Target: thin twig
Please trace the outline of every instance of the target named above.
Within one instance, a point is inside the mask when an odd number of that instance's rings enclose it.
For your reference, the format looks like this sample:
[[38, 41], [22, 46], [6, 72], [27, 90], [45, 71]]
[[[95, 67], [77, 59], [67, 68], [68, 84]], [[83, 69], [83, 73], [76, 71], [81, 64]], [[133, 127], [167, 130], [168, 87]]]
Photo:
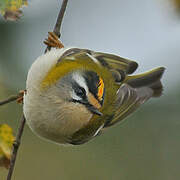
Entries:
[[58, 16], [55, 26], [53, 31], [60, 39], [61, 33], [60, 35], [60, 31], [62, 23], [62, 22], [67, 5], [68, 1], [69, 0], [63, 0], [63, 2], [59, 13]]
[[[56, 24], [55, 24], [53, 32], [60, 38], [61, 34], [60, 31], [62, 23], [62, 22], [65, 12], [67, 6], [68, 0], [63, 0], [60, 11], [59, 12], [56, 22]], [[45, 50], [45, 54], [47, 51], [48, 50], [49, 50], [52, 48], [48, 46], [47, 47]]]
[[[20, 127], [19, 127], [17, 135], [16, 140], [13, 146], [13, 151], [10, 163], [10, 166], [7, 178], [7, 180], [11, 180], [11, 179], [13, 172], [15, 164], [16, 158], [18, 151], [19, 146], [21, 141], [21, 139], [23, 132], [26, 119], [25, 118], [23, 114], [22, 119], [20, 123]], [[58, 17], [53, 31], [59, 38], [60, 36], [60, 31], [62, 22], [66, 8], [68, 0], [63, 0], [63, 2], [61, 6], [61, 8], [59, 12]], [[52, 49], [49, 47], [47, 47], [45, 53], [47, 50], [48, 49]]]
[[25, 118], [23, 114], [20, 124], [20, 127], [19, 127], [17, 135], [16, 140], [13, 145], [13, 150], [11, 158], [9, 171], [8, 173], [7, 180], [11, 180], [11, 179], [13, 172], [14, 168], [17, 155], [19, 146], [21, 141], [21, 138], [23, 133], [25, 122]]
[[24, 94], [25, 92], [26, 94], [26, 90], [21, 90], [20, 89], [19, 94], [10, 96], [10, 97], [2, 101], [0, 101], [0, 106], [3, 105], [4, 105], [11, 102], [16, 101], [18, 102], [16, 103], [22, 103], [23, 98]]
[[0, 102], [0, 106], [3, 105], [4, 105], [11, 102], [15, 101], [21, 96], [17, 95], [14, 95], [5, 100], [1, 101]]

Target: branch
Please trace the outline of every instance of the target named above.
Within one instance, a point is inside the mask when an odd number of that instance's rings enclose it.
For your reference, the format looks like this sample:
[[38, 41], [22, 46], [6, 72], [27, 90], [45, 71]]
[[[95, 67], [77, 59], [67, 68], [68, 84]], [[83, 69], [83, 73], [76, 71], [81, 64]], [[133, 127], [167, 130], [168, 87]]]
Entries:
[[55, 26], [53, 31], [60, 39], [61, 34], [60, 31], [62, 23], [62, 22], [67, 5], [68, 1], [69, 0], [63, 0], [61, 8], [57, 18]]
[[9, 171], [8, 173], [7, 180], [11, 180], [11, 179], [13, 172], [15, 164], [16, 158], [18, 151], [19, 146], [21, 141], [21, 138], [23, 133], [25, 122], [25, 118], [23, 114], [20, 124], [20, 128], [19, 126], [18, 132], [16, 138], [16, 140], [13, 145], [13, 150], [11, 158]]
[[2, 101], [0, 101], [0, 106], [3, 105], [4, 105], [11, 102], [15, 101], [21, 96], [17, 95], [13, 95], [11, 96], [7, 99]]
[[5, 100], [1, 101], [0, 102], [0, 106], [3, 105], [4, 105], [11, 102], [16, 101], [18, 102], [16, 103], [22, 103], [23, 99], [24, 93], [26, 93], [26, 90], [21, 90], [20, 89], [19, 94], [10, 96], [10, 97]]
[[[16, 158], [18, 151], [19, 146], [21, 141], [21, 138], [23, 133], [25, 122], [26, 121], [24, 116], [23, 114], [22, 119], [20, 123], [20, 127], [19, 127], [17, 135], [16, 140], [13, 146], [13, 150], [11, 158], [9, 171], [8, 173], [7, 180], [11, 180], [11, 179], [13, 172], [15, 164]], [[63, 0], [63, 2], [61, 6], [61, 8], [59, 12], [57, 20], [53, 31], [59, 38], [61, 34], [60, 33], [61, 26], [64, 15], [68, 1], [69, 0]], [[51, 49], [51, 47], [47, 47], [45, 51], [46, 53], [46, 51]], [[7, 103], [7, 100], [6, 101]]]

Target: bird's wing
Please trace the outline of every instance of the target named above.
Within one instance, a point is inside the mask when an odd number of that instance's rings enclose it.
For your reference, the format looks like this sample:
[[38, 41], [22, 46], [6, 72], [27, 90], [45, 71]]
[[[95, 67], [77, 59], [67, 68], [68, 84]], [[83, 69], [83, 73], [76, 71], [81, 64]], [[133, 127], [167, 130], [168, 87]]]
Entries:
[[115, 103], [115, 114], [113, 119], [109, 120], [109, 123], [107, 120], [106, 126], [110, 126], [120, 121], [136, 110], [139, 106], [145, 102], [151, 97], [158, 97], [162, 95], [163, 87], [161, 82], [161, 78], [164, 72], [165, 68], [163, 67], [159, 67], [145, 73], [140, 74], [132, 76], [126, 76], [126, 78], [122, 84], [117, 92], [117, 97]]
[[103, 53], [99, 52], [95, 52], [91, 51], [92, 55], [97, 59], [98, 59], [99, 62], [106, 67], [112, 69], [119, 69], [123, 71], [127, 74], [131, 74], [137, 69], [138, 65], [136, 62], [131, 60], [127, 59], [111, 54]]
[[107, 122], [105, 126], [103, 127], [107, 127], [111, 126], [127, 117], [129, 115], [133, 112], [142, 104], [148, 100], [153, 94], [153, 90], [150, 88], [149, 87], [133, 88], [129, 85], [127, 84], [123, 84], [119, 89], [117, 93], [117, 98], [115, 103], [115, 107], [116, 111], [114, 116], [112, 120], [111, 118], [111, 121]]
[[106, 68], [111, 71], [114, 78], [117, 83], [118, 83], [122, 82], [127, 74], [131, 74], [137, 69], [138, 65], [136, 62], [131, 60], [120, 57], [115, 55], [104, 53], [92, 51], [87, 49], [71, 48], [63, 54], [62, 58], [79, 59], [90, 59], [96, 63]]
[[137, 69], [138, 65], [136, 62], [131, 60], [127, 59], [111, 54], [96, 52], [91, 51], [91, 55], [97, 59], [100, 63], [102, 65], [106, 68], [110, 70], [111, 71], [114, 78], [117, 83], [118, 83], [122, 82], [125, 78], [127, 74], [131, 74]]

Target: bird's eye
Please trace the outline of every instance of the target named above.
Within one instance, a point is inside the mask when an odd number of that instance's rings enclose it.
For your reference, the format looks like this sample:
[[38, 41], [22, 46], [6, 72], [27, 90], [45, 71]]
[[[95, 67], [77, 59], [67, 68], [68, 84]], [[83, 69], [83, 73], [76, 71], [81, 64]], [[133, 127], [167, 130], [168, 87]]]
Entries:
[[83, 98], [86, 97], [86, 92], [84, 88], [80, 87], [76, 88], [75, 91], [76, 95]]

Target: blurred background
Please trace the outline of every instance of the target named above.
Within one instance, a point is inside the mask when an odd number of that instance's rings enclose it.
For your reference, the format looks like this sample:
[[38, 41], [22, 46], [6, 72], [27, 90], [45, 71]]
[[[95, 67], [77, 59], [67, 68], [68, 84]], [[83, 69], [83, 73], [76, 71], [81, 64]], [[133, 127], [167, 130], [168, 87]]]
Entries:
[[[86, 144], [80, 146], [70, 147], [59, 146], [45, 141], [35, 136], [26, 125], [16, 164], [13, 180], [33, 180], [31, 179], [46, 180], [52, 179], [61, 180], [102, 180], [179, 180], [180, 178], [180, 116], [180, 69], [180, 15], [171, 0], [115, 0], [111, 1], [99, 0], [69, 0], [69, 2], [63, 23], [61, 39], [65, 46], [75, 46], [115, 54], [135, 60], [139, 63], [139, 68], [137, 72], [142, 72], [158, 66], [162, 66], [166, 67], [166, 71], [163, 77], [164, 91], [164, 95], [160, 98], [149, 101], [123, 123], [116, 126], [110, 129], [104, 134]], [[43, 54], [45, 47], [42, 42], [47, 36], [47, 32], [52, 31], [62, 0], [30, 0], [27, 8], [23, 8], [24, 16], [17, 22], [7, 22], [0, 18], [0, 99], [4, 99], [10, 95], [15, 94], [21, 89], [25, 89], [25, 83], [28, 70], [32, 63], [39, 55]], [[22, 111], [22, 106], [15, 103], [11, 103], [0, 108], [0, 123], [7, 123], [12, 126], [15, 132], [16, 132]], [[0, 180], [6, 179], [7, 170], [0, 167]]]

